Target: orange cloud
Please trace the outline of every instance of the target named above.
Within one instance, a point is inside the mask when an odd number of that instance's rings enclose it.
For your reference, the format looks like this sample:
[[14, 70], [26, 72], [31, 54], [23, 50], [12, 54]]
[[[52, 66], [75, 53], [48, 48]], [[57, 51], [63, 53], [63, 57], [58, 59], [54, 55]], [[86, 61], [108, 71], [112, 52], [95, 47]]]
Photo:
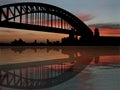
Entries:
[[76, 15], [79, 19], [83, 21], [87, 21], [91, 20], [95, 18], [95, 16], [93, 16], [90, 14], [81, 13], [77, 13]]
[[[116, 29], [112, 28], [99, 28], [100, 35], [103, 36], [120, 36], [120, 28]], [[90, 27], [90, 29], [94, 32], [95, 27]]]

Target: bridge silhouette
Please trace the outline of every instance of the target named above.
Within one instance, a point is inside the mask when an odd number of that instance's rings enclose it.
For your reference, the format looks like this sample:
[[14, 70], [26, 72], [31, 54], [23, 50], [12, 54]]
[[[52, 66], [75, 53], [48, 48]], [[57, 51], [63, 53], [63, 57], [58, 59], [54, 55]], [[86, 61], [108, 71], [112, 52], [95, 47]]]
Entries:
[[65, 34], [69, 34], [69, 35], [74, 37], [75, 36], [89, 37], [93, 36], [93, 34], [91, 30], [79, 19], [74, 15], [67, 11], [58, 7], [52, 5], [40, 3], [30, 2], [26, 2], [22, 3], [17, 3], [11, 4], [0, 6], [0, 27], [4, 27], [20, 29], [32, 30], [48, 32], [59, 33]]
[[[62, 44], [59, 45], [118, 45], [116, 46], [120, 45], [120, 41], [119, 43], [120, 37], [114, 37], [102, 36], [98, 36], [99, 34], [99, 30], [95, 28], [95, 32], [92, 32], [89, 27], [86, 26], [81, 20], [71, 13], [63, 9], [52, 5], [40, 3], [32, 2], [25, 2], [21, 3], [17, 3], [4, 5], [0, 6], [0, 27], [4, 27], [11, 28], [27, 30], [39, 31], [55, 33], [67, 34], [70, 36], [66, 38], [62, 38]], [[80, 38], [78, 37], [79, 35], [80, 37]], [[3, 45], [5, 44], [0, 44]]]

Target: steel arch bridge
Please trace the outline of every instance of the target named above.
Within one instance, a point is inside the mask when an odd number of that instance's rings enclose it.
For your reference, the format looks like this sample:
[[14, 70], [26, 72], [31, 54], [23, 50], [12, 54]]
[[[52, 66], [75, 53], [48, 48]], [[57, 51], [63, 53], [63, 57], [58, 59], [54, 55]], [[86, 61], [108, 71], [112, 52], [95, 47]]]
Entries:
[[38, 31], [51, 32], [57, 33], [70, 34], [68, 35], [72, 34], [81, 36], [85, 37], [89, 37], [93, 36], [93, 34], [91, 30], [79, 19], [75, 16], [69, 12], [65, 10], [55, 6], [47, 4], [32, 2], [22, 2], [24, 3], [19, 3], [9, 4], [1, 6], [0, 7], [0, 27], [16, 28], [19, 29], [34, 30]]

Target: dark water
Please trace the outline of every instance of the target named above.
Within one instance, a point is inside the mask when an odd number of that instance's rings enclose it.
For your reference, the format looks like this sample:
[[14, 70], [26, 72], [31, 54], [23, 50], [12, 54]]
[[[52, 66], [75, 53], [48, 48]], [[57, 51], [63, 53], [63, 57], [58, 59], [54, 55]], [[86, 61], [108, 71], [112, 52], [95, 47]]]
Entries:
[[51, 47], [47, 46], [49, 47], [0, 47], [0, 90], [20, 90], [18, 89], [25, 90], [67, 90], [65, 89], [72, 90], [120, 90], [120, 48], [119, 46], [113, 47], [115, 46], [100, 46], [102, 47], [96, 46], [83, 46], [85, 47], [77, 46], [61, 47], [59, 46], [55, 47]]

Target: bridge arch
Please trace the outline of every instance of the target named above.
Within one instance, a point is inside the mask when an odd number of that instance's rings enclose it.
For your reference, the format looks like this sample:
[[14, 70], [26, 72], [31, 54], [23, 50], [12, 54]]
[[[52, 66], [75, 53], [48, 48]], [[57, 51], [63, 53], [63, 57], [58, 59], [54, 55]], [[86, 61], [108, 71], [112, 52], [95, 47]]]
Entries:
[[[1, 6], [0, 7], [0, 20], [1, 24], [3, 22], [9, 22], [12, 18], [15, 22], [15, 18], [17, 17], [21, 18], [20, 19], [19, 23], [22, 23], [23, 15], [26, 15], [26, 19], [27, 18], [29, 17], [27, 16], [29, 14], [36, 13], [39, 15], [39, 13], [43, 13], [44, 17], [46, 17], [50, 18], [51, 22], [56, 18], [61, 20], [61, 22], [62, 23], [63, 23], [62, 21], [67, 22], [69, 25], [69, 27], [74, 28], [75, 31], [74, 32], [75, 35], [79, 35], [85, 37], [89, 37], [93, 36], [93, 34], [91, 30], [79, 19], [74, 15], [67, 11], [58, 7], [52, 5], [40, 3], [30, 2], [22, 2], [24, 3], [19, 3], [9, 4]], [[62, 28], [62, 24], [61, 25], [60, 29], [61, 28], [64, 29], [66, 28]], [[33, 15], [34, 18], [34, 14]], [[10, 14], [12, 15], [9, 15]]]

